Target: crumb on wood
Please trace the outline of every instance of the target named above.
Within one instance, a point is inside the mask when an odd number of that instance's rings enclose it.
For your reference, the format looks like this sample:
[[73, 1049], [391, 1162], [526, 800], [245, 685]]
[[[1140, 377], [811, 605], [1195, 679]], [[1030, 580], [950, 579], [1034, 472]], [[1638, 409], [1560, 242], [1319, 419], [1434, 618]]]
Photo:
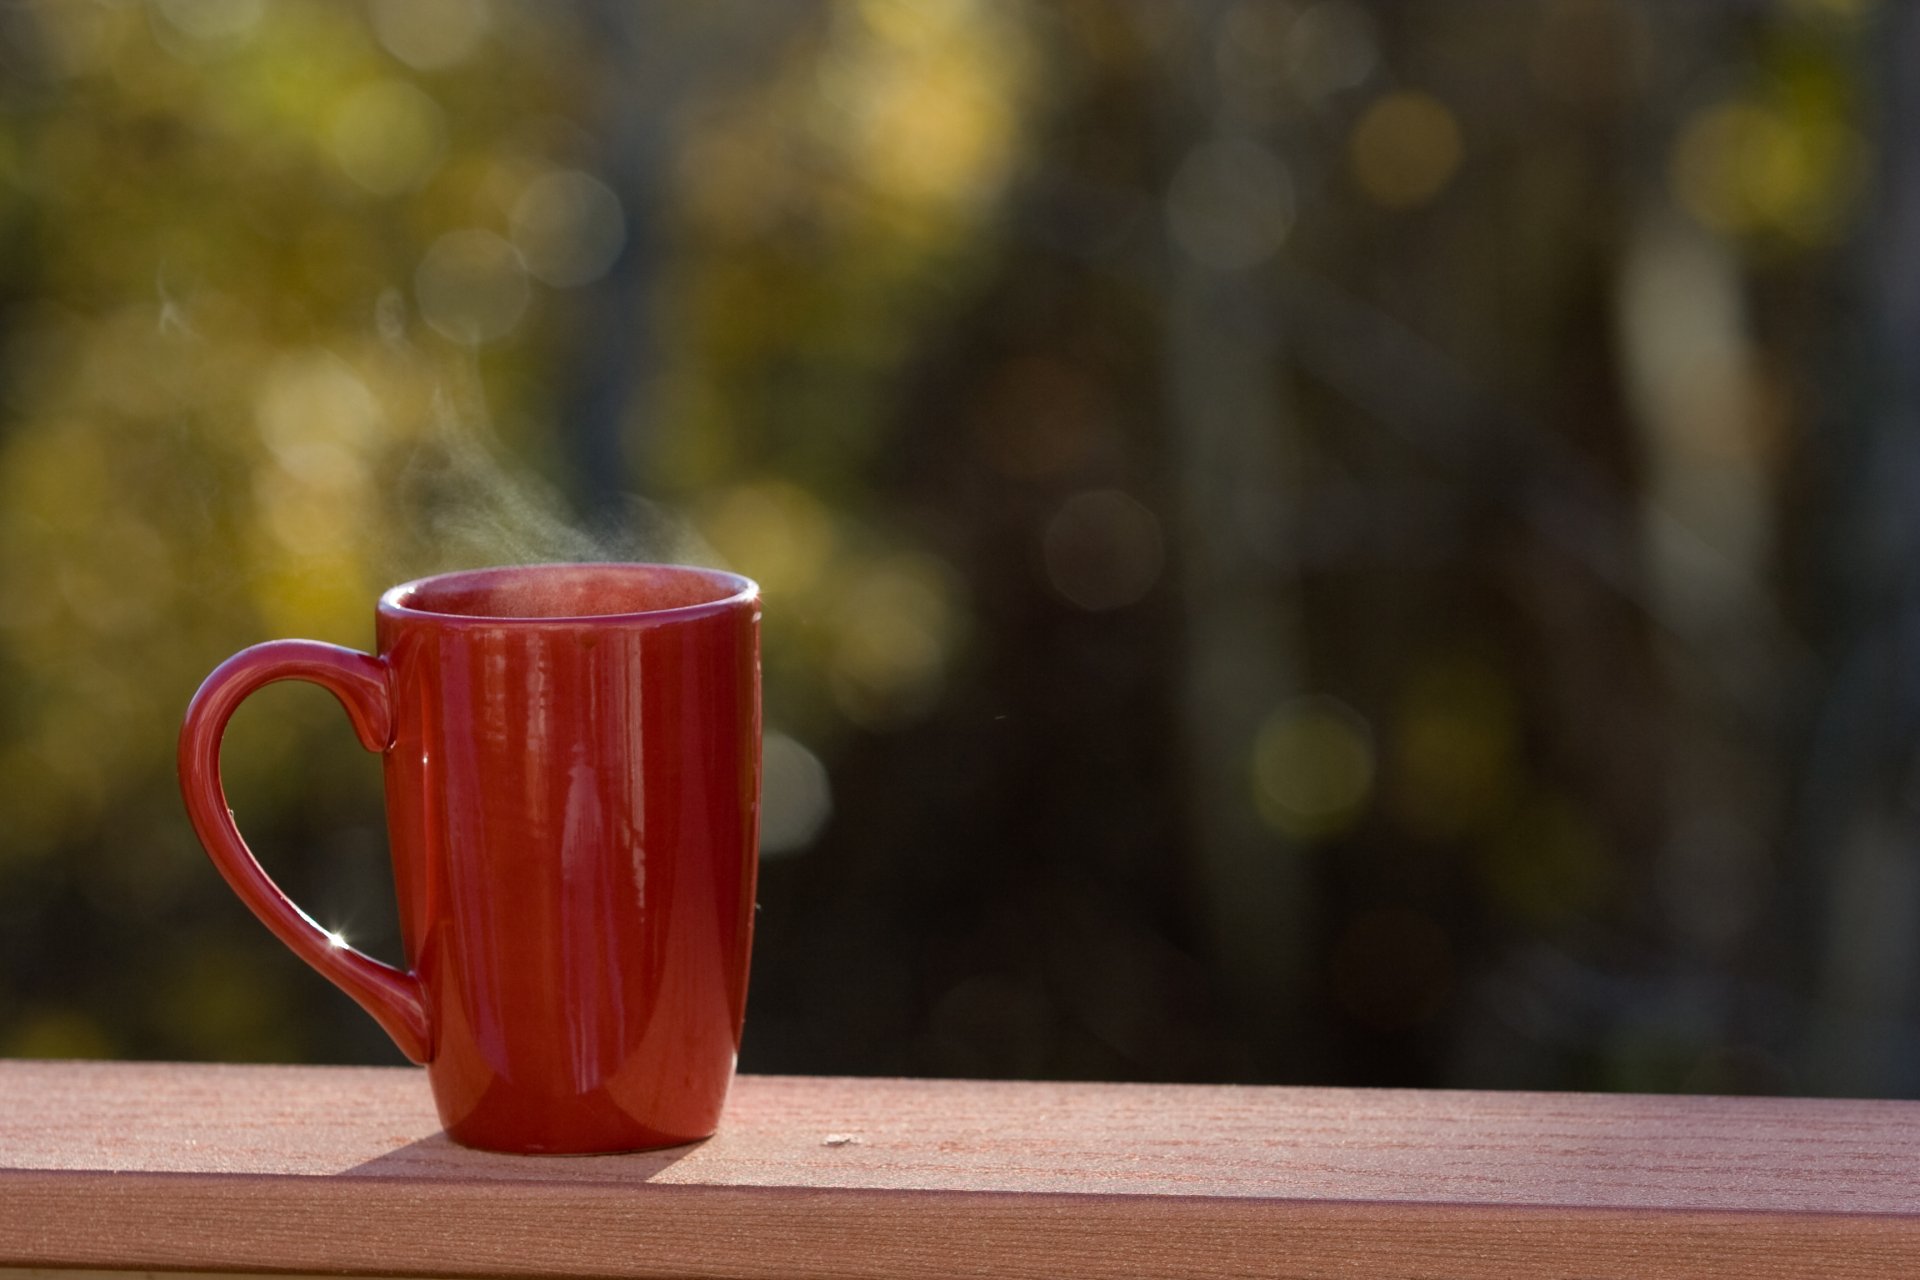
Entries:
[[840, 1147], [850, 1145], [861, 1145], [861, 1140], [856, 1134], [840, 1133], [829, 1133], [823, 1140], [823, 1145], [830, 1147]]

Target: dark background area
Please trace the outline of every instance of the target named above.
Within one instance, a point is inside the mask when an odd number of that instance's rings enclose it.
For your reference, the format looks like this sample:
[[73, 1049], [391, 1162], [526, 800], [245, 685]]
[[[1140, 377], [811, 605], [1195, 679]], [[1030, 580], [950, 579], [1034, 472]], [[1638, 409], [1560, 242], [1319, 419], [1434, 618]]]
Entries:
[[[552, 559], [647, 558], [729, 565], [764, 584], [768, 744], [760, 911], [745, 1071], [1916, 1095], [1916, 740], [1920, 719], [1920, 119], [1917, 12], [1864, 0], [1664, 5], [1618, 0], [1391, 2], [614, 4], [27, 0], [0, 11], [0, 1054], [349, 1062], [398, 1060], [376, 1027], [251, 920], [195, 848], [172, 782], [172, 736], [197, 680], [235, 648], [283, 634], [368, 646], [377, 590], [443, 568]], [[270, 689], [235, 720], [225, 764], [241, 827], [294, 899], [368, 951], [398, 960], [376, 766], [319, 691]]]

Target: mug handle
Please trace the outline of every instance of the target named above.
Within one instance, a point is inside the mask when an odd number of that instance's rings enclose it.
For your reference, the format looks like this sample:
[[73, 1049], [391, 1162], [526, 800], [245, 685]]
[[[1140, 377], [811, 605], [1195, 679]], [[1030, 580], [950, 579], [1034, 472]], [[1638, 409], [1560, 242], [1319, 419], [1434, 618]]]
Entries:
[[208, 676], [189, 705], [179, 740], [178, 765], [184, 800], [195, 831], [218, 870], [243, 901], [282, 942], [369, 1012], [412, 1062], [424, 1064], [432, 1058], [432, 1036], [422, 986], [417, 976], [364, 955], [318, 924], [287, 897], [261, 867], [237, 829], [225, 796], [220, 771], [220, 744], [232, 713], [247, 696], [269, 683], [288, 679], [305, 680], [327, 689], [342, 704], [362, 745], [382, 754], [391, 746], [393, 716], [387, 666], [382, 660], [348, 648], [307, 640], [279, 640], [252, 646], [227, 659]]

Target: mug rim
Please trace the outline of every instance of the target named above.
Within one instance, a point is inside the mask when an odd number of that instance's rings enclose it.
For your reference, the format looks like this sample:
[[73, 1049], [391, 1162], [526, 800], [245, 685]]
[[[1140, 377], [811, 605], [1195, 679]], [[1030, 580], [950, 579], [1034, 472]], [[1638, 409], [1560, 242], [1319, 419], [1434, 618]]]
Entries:
[[[760, 587], [753, 580], [729, 571], [681, 564], [617, 561], [558, 561], [529, 564], [488, 566], [429, 575], [392, 586], [380, 594], [376, 612], [383, 616], [455, 625], [521, 626], [602, 625], [625, 623], [658, 623], [697, 618], [723, 612], [757, 601]], [[467, 584], [478, 585], [522, 575], [568, 569], [644, 570], [700, 578], [728, 590], [725, 594], [711, 600], [662, 608], [573, 615], [508, 615], [447, 612], [404, 603], [404, 596], [425, 588]]]

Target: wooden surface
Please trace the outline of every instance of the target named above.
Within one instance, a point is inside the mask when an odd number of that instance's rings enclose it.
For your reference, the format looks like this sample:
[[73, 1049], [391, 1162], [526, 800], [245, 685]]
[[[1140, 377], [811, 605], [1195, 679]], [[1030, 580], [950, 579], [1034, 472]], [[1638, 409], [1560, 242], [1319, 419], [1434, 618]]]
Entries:
[[737, 1083], [721, 1135], [701, 1145], [645, 1155], [560, 1158], [497, 1157], [455, 1148], [437, 1130], [424, 1075], [414, 1070], [0, 1062], [0, 1267], [446, 1275], [769, 1276], [1153, 1275], [1327, 1277], [1849, 1277], [1920, 1275], [1920, 1103], [745, 1077]]

